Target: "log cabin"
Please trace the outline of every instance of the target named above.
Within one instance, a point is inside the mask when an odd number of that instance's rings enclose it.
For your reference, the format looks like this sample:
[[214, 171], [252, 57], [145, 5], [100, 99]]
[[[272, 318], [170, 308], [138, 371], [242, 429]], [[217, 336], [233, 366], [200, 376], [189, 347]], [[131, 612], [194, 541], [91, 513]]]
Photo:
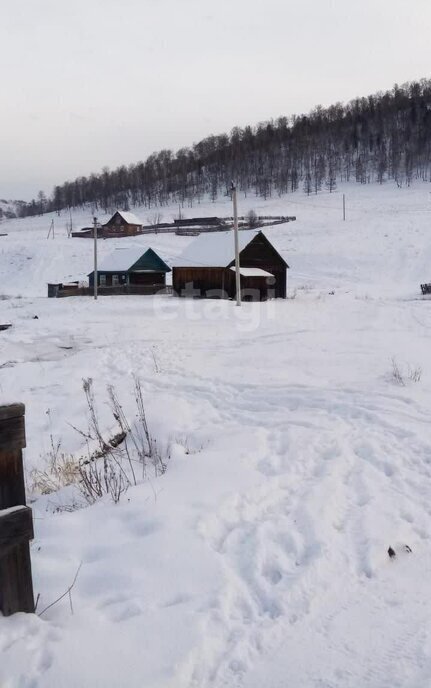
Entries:
[[[202, 234], [191, 243], [179, 258], [177, 258], [173, 267], [173, 290], [175, 295], [212, 298], [227, 298], [234, 299], [236, 295], [234, 237], [233, 230], [214, 234]], [[243, 300], [265, 300], [269, 298], [286, 298], [288, 264], [262, 231], [244, 231], [239, 231], [240, 270], [241, 296]]]
[[110, 236], [128, 236], [137, 234], [142, 231], [142, 224], [143, 224], [139, 218], [131, 212], [127, 211], [121, 211], [117, 210], [114, 214], [103, 226], [103, 236], [109, 237]]
[[[121, 211], [117, 210], [111, 218], [104, 224], [98, 227], [97, 236], [101, 238], [119, 238], [127, 236], [131, 236], [142, 233], [143, 225], [141, 220], [135, 215], [128, 211]], [[94, 226], [86, 227], [71, 233], [72, 238], [94, 238]]]

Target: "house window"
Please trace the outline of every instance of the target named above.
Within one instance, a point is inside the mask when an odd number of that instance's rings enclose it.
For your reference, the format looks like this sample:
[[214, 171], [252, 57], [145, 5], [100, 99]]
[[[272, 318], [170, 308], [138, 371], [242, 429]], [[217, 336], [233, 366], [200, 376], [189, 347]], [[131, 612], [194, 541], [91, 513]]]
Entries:
[[99, 279], [99, 285], [102, 286], [106, 286], [106, 275], [104, 274], [100, 274]]
[[113, 286], [117, 286], [119, 283], [119, 275], [117, 274], [113, 274], [112, 277], [112, 284]]

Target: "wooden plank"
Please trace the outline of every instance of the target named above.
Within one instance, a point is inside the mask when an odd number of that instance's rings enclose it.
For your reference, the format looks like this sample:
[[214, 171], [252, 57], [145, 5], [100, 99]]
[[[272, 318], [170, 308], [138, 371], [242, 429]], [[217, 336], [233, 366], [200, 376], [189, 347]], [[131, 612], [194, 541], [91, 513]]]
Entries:
[[25, 506], [26, 502], [22, 455], [22, 449], [25, 445], [25, 408], [23, 404], [0, 405], [0, 610], [5, 616], [18, 612], [34, 613], [34, 602], [29, 541], [33, 536], [32, 510]]
[[32, 577], [30, 551], [28, 543], [22, 543], [17, 546], [9, 550], [6, 555], [0, 558], [0, 611], [6, 616], [19, 612], [34, 613], [34, 599], [32, 583]]
[[5, 509], [7, 508], [26, 504], [25, 487], [21, 449], [7, 450], [0, 449], [0, 509]]
[[0, 559], [12, 548], [24, 542], [27, 542], [34, 537], [32, 515], [32, 510], [26, 506], [20, 506], [0, 512]]
[[26, 446], [25, 431], [25, 424], [24, 415], [19, 416], [12, 416], [8, 418], [0, 419], [0, 450], [9, 448], [12, 449], [24, 448]]
[[0, 420], [18, 417], [25, 415], [25, 405], [21, 403], [13, 403], [15, 404], [0, 405]]

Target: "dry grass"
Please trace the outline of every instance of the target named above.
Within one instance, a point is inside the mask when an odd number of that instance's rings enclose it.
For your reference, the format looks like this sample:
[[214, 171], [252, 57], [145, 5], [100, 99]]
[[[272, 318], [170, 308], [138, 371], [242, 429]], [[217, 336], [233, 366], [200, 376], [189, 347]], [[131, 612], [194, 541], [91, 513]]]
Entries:
[[394, 357], [391, 360], [392, 365], [391, 376], [392, 380], [398, 385], [402, 386], [406, 386], [406, 380], [416, 383], [420, 382], [422, 375], [422, 368], [419, 366], [413, 367], [409, 364], [405, 370], [403, 370]]
[[52, 432], [50, 436], [50, 449], [43, 462], [45, 467], [33, 469], [30, 474], [30, 490], [46, 495], [55, 492], [65, 487], [75, 484], [87, 503], [91, 504], [107, 494], [116, 504], [131, 485], [136, 485], [139, 472], [143, 480], [150, 475], [157, 477], [166, 471], [169, 458], [169, 449], [163, 454], [149, 429], [144, 404], [143, 391], [139, 380], [135, 375], [133, 392], [136, 408], [137, 421], [132, 424], [128, 421], [115, 389], [110, 385], [107, 389], [111, 411], [119, 429], [109, 440], [105, 440], [101, 431], [92, 378], [83, 379], [83, 389], [87, 403], [89, 419], [87, 430], [75, 429], [85, 441], [87, 446], [87, 456], [76, 458], [61, 451], [61, 440], [55, 441]]
[[30, 473], [30, 487], [31, 491], [39, 492], [44, 495], [52, 493], [77, 482], [79, 478], [79, 461], [72, 456], [68, 455], [61, 451], [61, 441], [55, 442], [51, 433], [50, 438], [50, 449], [45, 460], [45, 468], [41, 469], [34, 468]]

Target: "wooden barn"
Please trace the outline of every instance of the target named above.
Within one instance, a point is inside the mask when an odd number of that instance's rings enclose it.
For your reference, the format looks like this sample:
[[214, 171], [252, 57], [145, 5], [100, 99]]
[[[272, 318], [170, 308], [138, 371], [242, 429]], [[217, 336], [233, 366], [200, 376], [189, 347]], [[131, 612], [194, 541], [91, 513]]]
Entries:
[[103, 231], [102, 235], [107, 237], [115, 235], [122, 236], [126, 235], [127, 236], [138, 234], [142, 231], [142, 222], [132, 212], [121, 211], [117, 210], [111, 218], [103, 226]]
[[[173, 291], [179, 296], [198, 296], [210, 298], [236, 298], [234, 238], [233, 231], [211, 234], [203, 234], [194, 240], [176, 261], [173, 267]], [[262, 231], [239, 231], [241, 293], [243, 300], [265, 300], [269, 298], [286, 298], [288, 264]]]
[[[117, 249], [103, 260], [98, 267], [98, 286], [103, 287], [115, 287], [123, 285], [154, 286], [166, 286], [166, 274], [172, 270], [169, 267], [152, 248], [145, 249], [139, 248]], [[88, 274], [90, 287], [94, 286], [94, 271]]]

